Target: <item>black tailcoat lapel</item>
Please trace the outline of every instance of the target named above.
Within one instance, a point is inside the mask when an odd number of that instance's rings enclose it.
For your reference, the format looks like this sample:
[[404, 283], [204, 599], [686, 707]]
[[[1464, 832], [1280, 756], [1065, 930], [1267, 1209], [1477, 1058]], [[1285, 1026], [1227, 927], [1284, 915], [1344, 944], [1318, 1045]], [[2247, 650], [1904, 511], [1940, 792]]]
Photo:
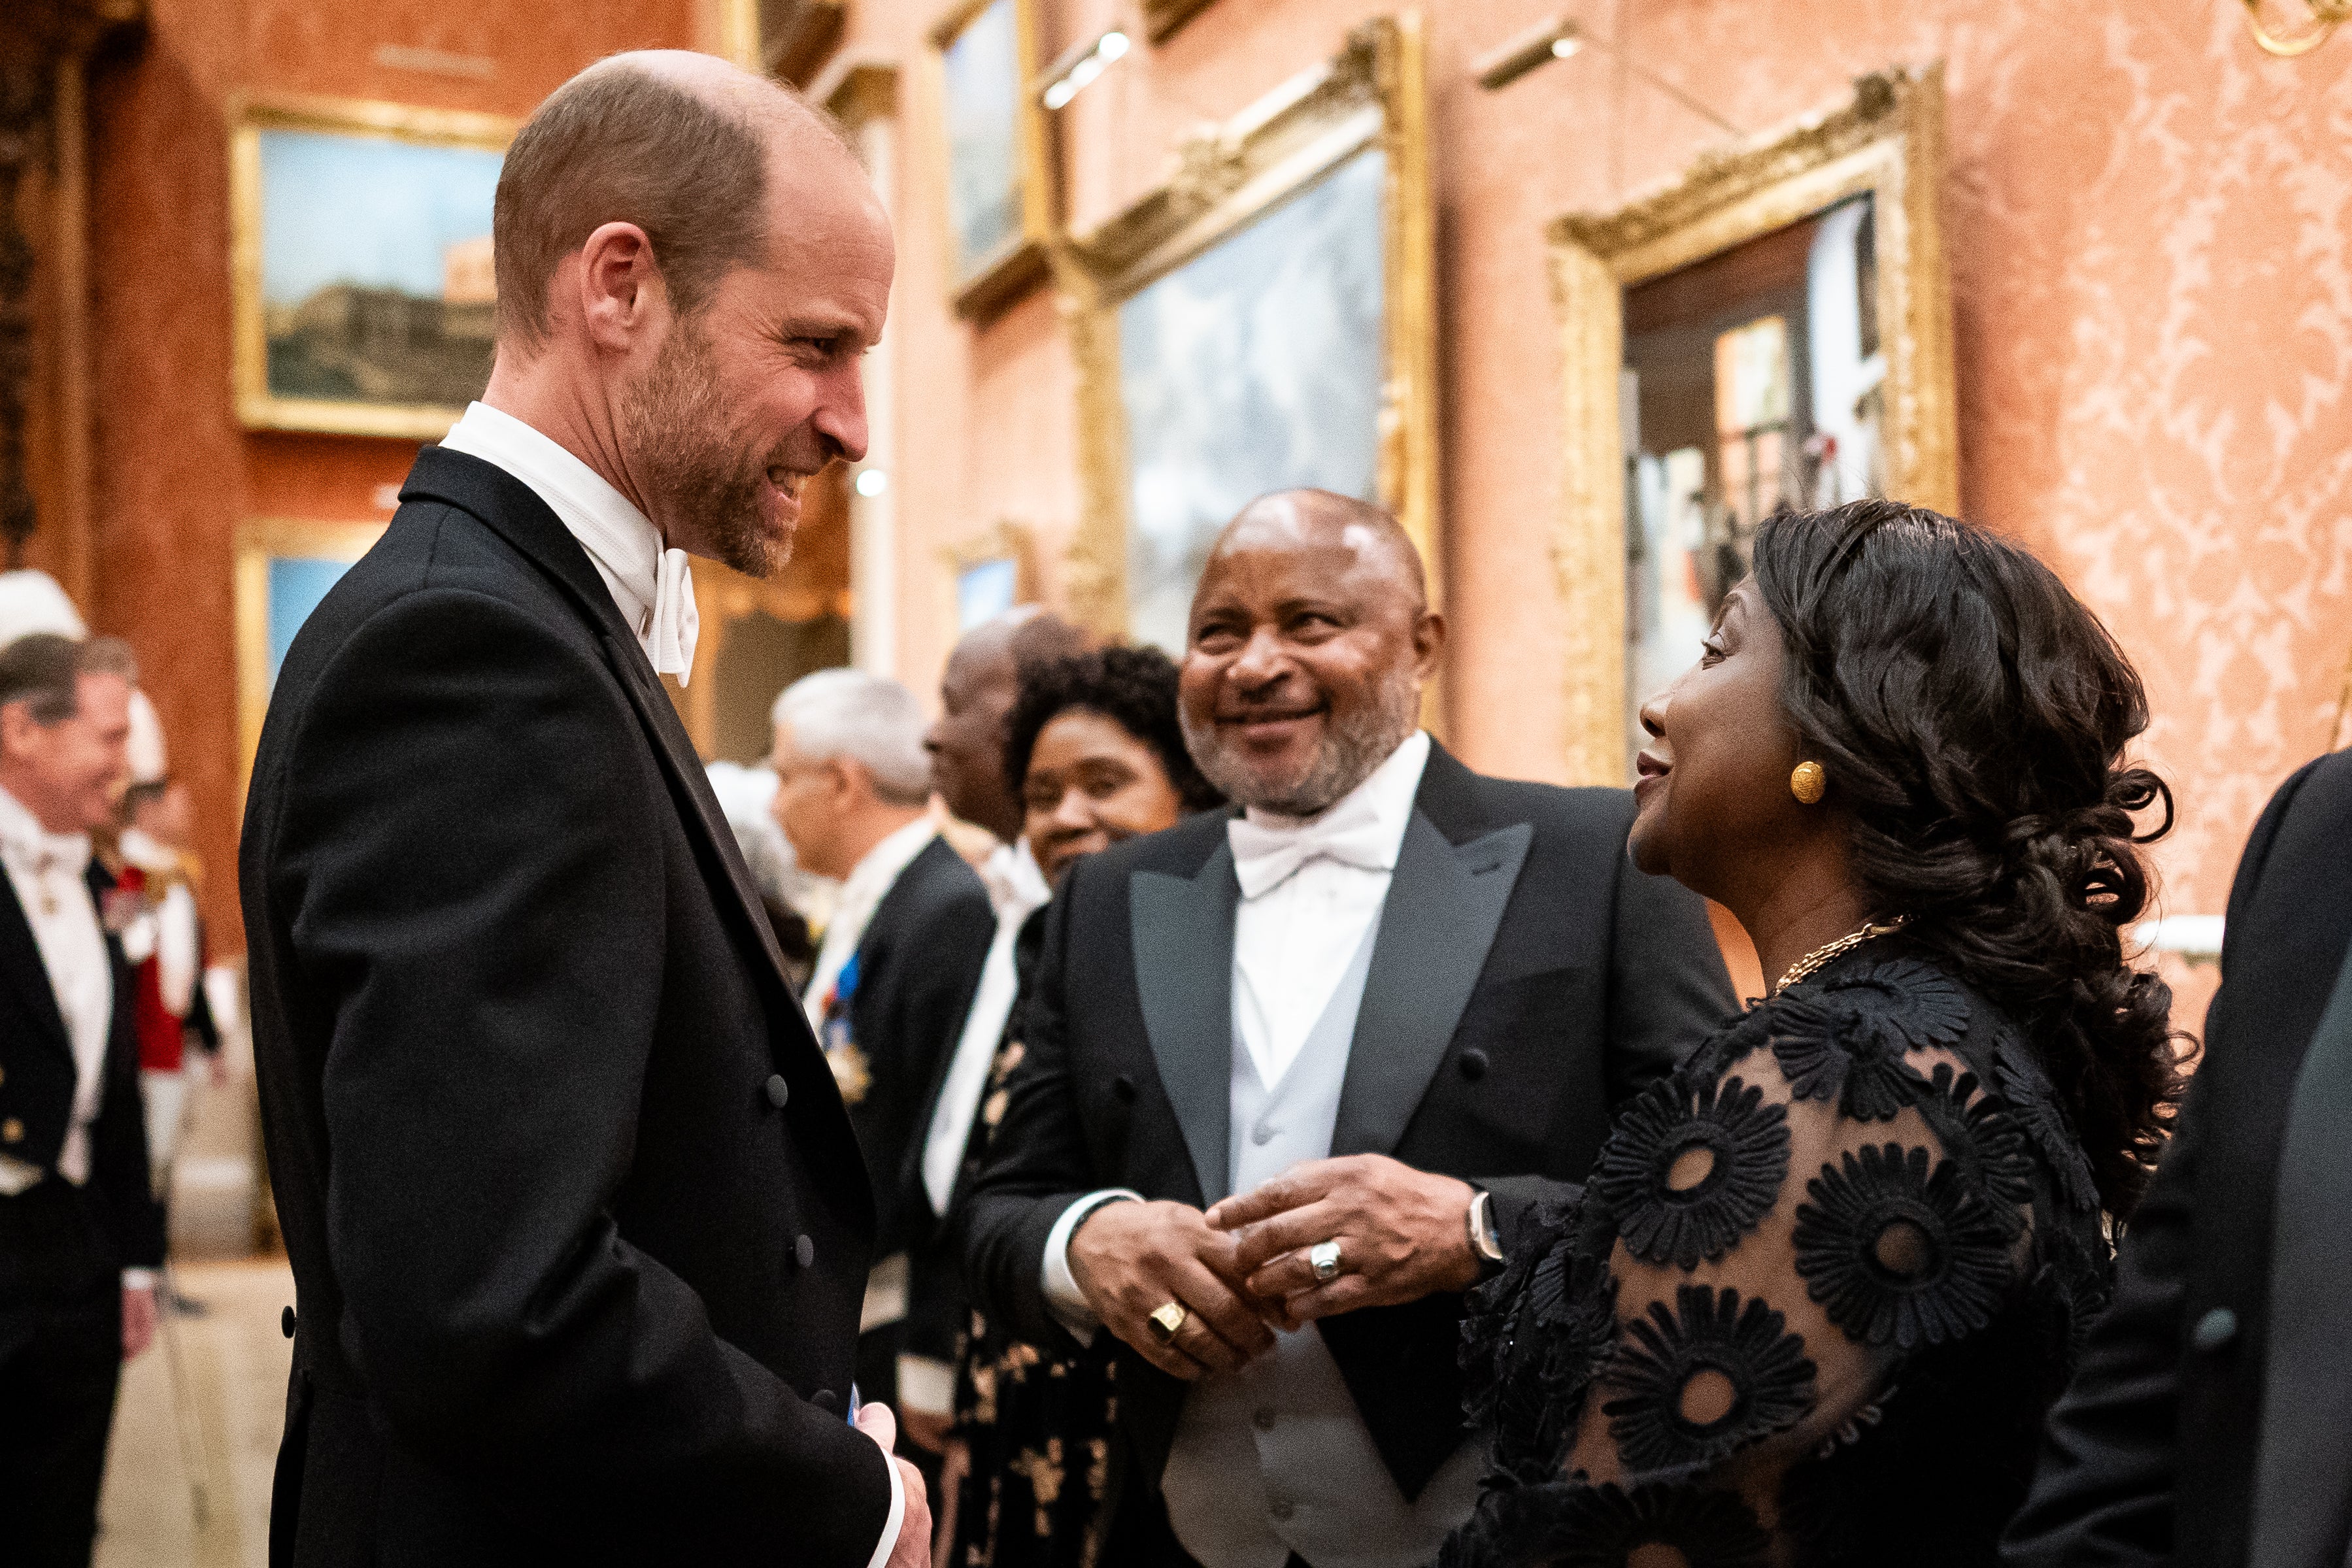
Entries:
[[35, 1021], [38, 1042], [50, 1046], [70, 1064], [72, 1058], [70, 1040], [26, 914], [17, 899], [13, 880], [0, 874], [0, 983], [12, 984], [18, 993], [24, 1015]]
[[546, 503], [531, 488], [494, 465], [430, 446], [422, 452], [403, 490], [401, 499], [435, 498], [460, 507], [493, 529], [551, 577], [601, 635], [605, 653], [648, 734], [673, 789], [692, 807], [687, 824], [722, 883], [732, 889], [733, 912], [764, 954], [767, 970], [783, 997], [797, 1010], [781, 955], [740, 848], [709, 785], [708, 775], [633, 631], [627, 626], [585, 552]]
[[1228, 1195], [1233, 1036], [1232, 975], [1235, 916], [1241, 896], [1230, 844], [1222, 837], [1196, 876], [1138, 870], [1129, 882], [1132, 947], [1138, 988], [1152, 1054], [1192, 1160], [1200, 1189], [1194, 1200], [1205, 1207]]
[[1519, 822], [1459, 845], [1450, 843], [1424, 812], [1415, 808], [1384, 904], [1356, 1026], [1331, 1145], [1332, 1155], [1393, 1153], [1444, 1056], [1482, 970], [1533, 838], [1532, 826]]

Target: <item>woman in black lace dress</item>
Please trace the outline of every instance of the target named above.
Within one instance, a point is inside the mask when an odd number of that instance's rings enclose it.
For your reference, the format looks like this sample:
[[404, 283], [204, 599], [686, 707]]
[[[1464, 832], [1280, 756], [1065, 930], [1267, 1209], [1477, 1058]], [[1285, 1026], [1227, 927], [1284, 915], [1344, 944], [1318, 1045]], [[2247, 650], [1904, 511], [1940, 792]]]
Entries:
[[[1633, 857], [1729, 907], [1754, 940], [1773, 989], [1622, 1116], [1579, 1202], [1531, 1221], [1465, 1325], [1473, 1413], [1494, 1435], [1486, 1495], [1441, 1559], [1446, 1568], [1759, 1568], [1765, 1564], [1993, 1564], [2000, 1529], [2024, 1498], [2040, 1427], [2109, 1279], [2108, 1220], [2126, 1218], [2144, 1186], [2180, 1084], [2165, 985], [2124, 965], [2120, 935], [2147, 899], [2139, 844], [2169, 824], [2166, 787], [2123, 756], [2148, 718], [2141, 683], [2101, 626], [2036, 559], [1987, 533], [1920, 509], [1872, 502], [1769, 520], [1757, 536], [1754, 575], [1727, 598], [1696, 666], [1646, 708]], [[2136, 839], [2134, 813], [2162, 804], [2164, 820]]]

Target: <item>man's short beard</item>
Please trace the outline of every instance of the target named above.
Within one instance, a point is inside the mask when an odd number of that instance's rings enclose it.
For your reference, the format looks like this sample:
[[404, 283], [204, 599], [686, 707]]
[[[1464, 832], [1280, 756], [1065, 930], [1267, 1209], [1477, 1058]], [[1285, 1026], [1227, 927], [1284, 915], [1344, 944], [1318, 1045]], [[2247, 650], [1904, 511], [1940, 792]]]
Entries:
[[721, 394], [714, 363], [697, 320], [680, 319], [646, 375], [622, 393], [619, 413], [631, 460], [658, 519], [686, 522], [709, 553], [726, 565], [757, 580], [771, 577], [790, 559], [791, 540], [774, 540], [766, 526], [762, 495], [770, 464], [759, 458], [746, 458]]
[[1327, 736], [1302, 776], [1290, 781], [1265, 780], [1253, 770], [1244, 758], [1226, 748], [1222, 732], [1213, 722], [1201, 727], [1180, 704], [1180, 716], [1187, 747], [1204, 777], [1234, 802], [1281, 816], [1302, 819], [1319, 815], [1358, 787], [1394, 752], [1419, 723], [1419, 692], [1412, 670], [1401, 667], [1378, 685], [1374, 703], [1344, 719], [1335, 714]]

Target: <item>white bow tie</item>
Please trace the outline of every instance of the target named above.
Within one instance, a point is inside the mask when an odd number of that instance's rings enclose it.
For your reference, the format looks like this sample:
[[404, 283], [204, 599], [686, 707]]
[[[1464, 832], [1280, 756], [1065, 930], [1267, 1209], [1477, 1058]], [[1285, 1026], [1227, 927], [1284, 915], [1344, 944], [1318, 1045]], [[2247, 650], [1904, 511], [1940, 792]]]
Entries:
[[648, 635], [652, 665], [657, 674], [675, 675], [682, 687], [688, 683], [698, 635], [698, 621], [688, 552], [672, 548], [662, 551], [657, 563], [656, 591]]
[[1367, 871], [1392, 871], [1399, 845], [1393, 830], [1381, 822], [1368, 799], [1359, 796], [1344, 800], [1319, 818], [1296, 826], [1271, 826], [1243, 816], [1228, 821], [1228, 837], [1243, 896], [1251, 900], [1281, 884], [1310, 861], [1320, 857]]

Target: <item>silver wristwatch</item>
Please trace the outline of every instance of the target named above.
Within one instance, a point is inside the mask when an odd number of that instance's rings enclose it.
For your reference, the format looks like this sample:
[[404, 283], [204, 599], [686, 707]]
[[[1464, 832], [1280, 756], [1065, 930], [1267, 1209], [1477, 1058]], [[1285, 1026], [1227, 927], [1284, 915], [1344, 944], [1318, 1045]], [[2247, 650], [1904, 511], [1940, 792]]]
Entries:
[[1490, 1272], [1503, 1265], [1506, 1260], [1491, 1214], [1491, 1192], [1482, 1188], [1476, 1190], [1466, 1212], [1466, 1225], [1470, 1246], [1486, 1271]]

